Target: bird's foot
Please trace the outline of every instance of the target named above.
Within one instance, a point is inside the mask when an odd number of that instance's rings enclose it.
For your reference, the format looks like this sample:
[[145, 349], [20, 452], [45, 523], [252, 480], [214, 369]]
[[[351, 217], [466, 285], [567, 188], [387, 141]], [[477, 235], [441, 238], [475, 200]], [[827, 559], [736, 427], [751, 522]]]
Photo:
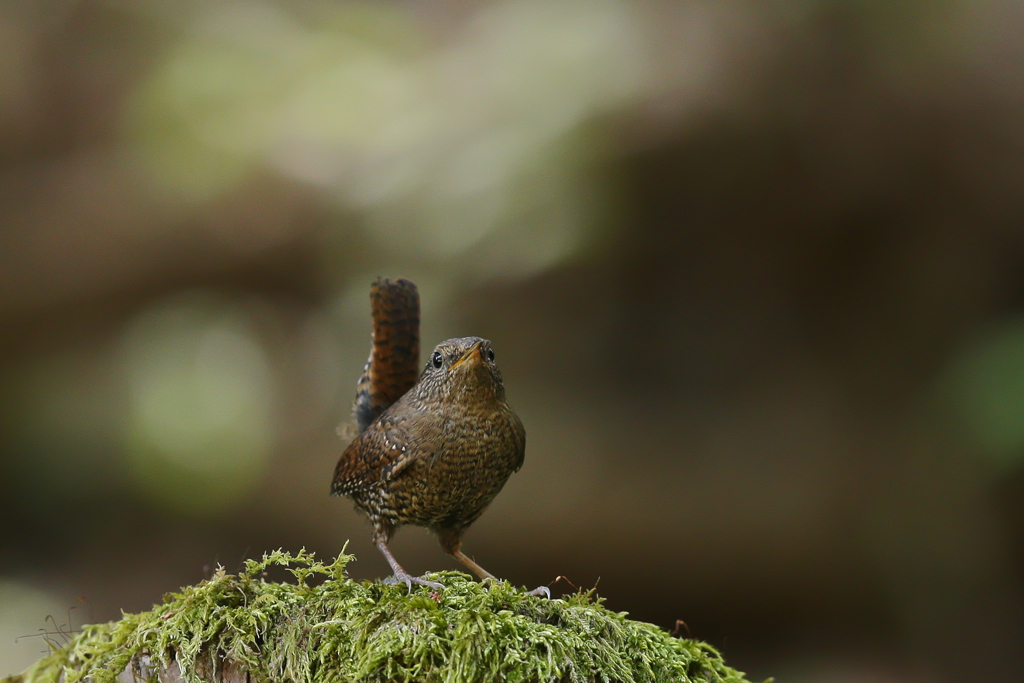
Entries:
[[[550, 589], [546, 586], [541, 586], [525, 593], [528, 595], [538, 597], [543, 597], [547, 599], [551, 599], [551, 594]], [[501, 580], [493, 576], [487, 576], [481, 580], [481, 584], [491, 584], [496, 583]]]
[[413, 584], [425, 586], [434, 590], [439, 591], [444, 589], [444, 585], [438, 582], [429, 580], [422, 577], [415, 577], [403, 571], [398, 571], [394, 576], [386, 578], [381, 582], [387, 585], [396, 585], [403, 582], [407, 586], [409, 593], [411, 593]]

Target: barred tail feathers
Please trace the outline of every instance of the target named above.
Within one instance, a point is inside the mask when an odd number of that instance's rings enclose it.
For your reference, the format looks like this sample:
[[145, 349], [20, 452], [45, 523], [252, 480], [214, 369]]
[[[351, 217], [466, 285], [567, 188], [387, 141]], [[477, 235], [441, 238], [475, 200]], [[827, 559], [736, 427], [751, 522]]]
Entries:
[[420, 308], [418, 290], [412, 282], [402, 279], [392, 281], [379, 276], [371, 287], [371, 301], [373, 332], [371, 352], [363, 373], [358, 382], [353, 409], [358, 431], [362, 432], [391, 405], [414, 385], [419, 375], [419, 338]]

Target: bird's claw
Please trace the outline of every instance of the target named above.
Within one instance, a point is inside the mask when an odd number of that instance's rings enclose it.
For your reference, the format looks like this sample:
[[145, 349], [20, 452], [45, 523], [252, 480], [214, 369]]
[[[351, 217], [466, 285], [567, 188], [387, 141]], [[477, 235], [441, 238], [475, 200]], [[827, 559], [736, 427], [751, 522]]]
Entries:
[[414, 577], [405, 572], [401, 572], [385, 579], [381, 582], [387, 585], [396, 585], [403, 582], [407, 587], [409, 593], [412, 593], [413, 584], [425, 586], [434, 590], [439, 591], [444, 589], [444, 585], [438, 582], [429, 580], [422, 577]]
[[[546, 586], [541, 586], [525, 593], [528, 595], [538, 597], [543, 597], [547, 599], [551, 599], [551, 594], [550, 589]], [[481, 584], [485, 584], [492, 585], [497, 583], [501, 580], [493, 576], [489, 576], [481, 579]]]

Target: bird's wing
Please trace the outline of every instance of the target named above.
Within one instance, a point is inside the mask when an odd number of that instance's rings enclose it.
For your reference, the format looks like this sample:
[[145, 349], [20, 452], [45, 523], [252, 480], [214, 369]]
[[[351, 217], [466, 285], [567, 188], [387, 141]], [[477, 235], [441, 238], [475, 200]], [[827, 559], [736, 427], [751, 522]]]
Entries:
[[415, 414], [411, 417], [398, 417], [386, 412], [365, 431], [359, 434], [342, 455], [337, 463], [331, 491], [335, 495], [345, 495], [362, 490], [374, 484], [393, 479], [419, 458], [430, 451], [430, 445], [439, 431], [427, 420], [417, 420]]
[[419, 339], [420, 307], [418, 291], [413, 283], [404, 279], [393, 281], [380, 277], [372, 284], [370, 293], [373, 325], [373, 332], [371, 352], [363, 373], [358, 382], [353, 410], [359, 432], [365, 431], [380, 415], [414, 385], [419, 375]]

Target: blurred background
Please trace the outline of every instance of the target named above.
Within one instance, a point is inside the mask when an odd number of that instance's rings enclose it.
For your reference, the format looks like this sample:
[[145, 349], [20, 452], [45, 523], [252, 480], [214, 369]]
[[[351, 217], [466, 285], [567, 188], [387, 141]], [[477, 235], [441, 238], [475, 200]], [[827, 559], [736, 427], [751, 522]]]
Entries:
[[[414, 279], [422, 294], [424, 351], [446, 337], [476, 335], [492, 338], [510, 397], [529, 434], [526, 465], [466, 537], [466, 551], [498, 575], [530, 588], [563, 576], [606, 597], [608, 607], [711, 642], [754, 680], [857, 683], [1024, 680], [1024, 165], [1024, 5], [1013, 1], [729, 0], [414, 0], [360, 3], [290, 0], [255, 2], [37, 0], [0, 5], [0, 674], [20, 670], [47, 650], [41, 635], [149, 608], [164, 593], [277, 547], [333, 557], [349, 539], [357, 580], [389, 573], [351, 502], [326, 495], [357, 378], [370, 346], [368, 287], [377, 274]], [[392, 548], [411, 572], [455, 568], [426, 531], [402, 530]]]

